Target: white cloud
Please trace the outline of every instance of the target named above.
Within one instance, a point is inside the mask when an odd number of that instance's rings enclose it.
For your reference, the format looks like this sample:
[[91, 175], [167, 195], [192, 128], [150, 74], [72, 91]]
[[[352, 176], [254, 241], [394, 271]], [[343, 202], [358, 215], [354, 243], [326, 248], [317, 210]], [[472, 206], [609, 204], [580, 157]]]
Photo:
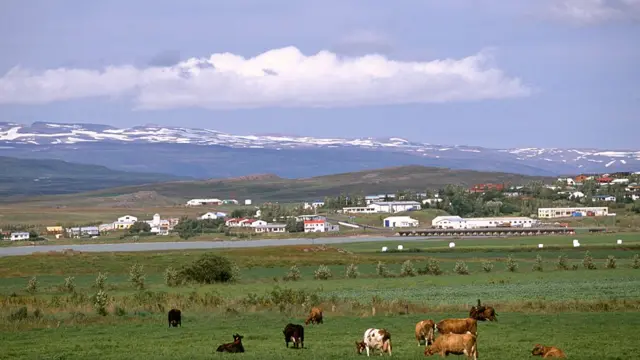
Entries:
[[550, 9], [553, 15], [557, 18], [583, 25], [590, 25], [614, 21], [618, 21], [627, 20], [636, 21], [640, 20], [640, 0], [552, 0]]
[[73, 99], [103, 96], [133, 96], [139, 109], [157, 109], [187, 107], [199, 107], [215, 109], [271, 107], [336, 107], [391, 104], [453, 102], [521, 97], [530, 95], [532, 91], [517, 78], [511, 78], [490, 64], [491, 56], [484, 52], [461, 59], [448, 59], [425, 62], [404, 62], [391, 60], [379, 55], [370, 55], [358, 57], [340, 57], [327, 50], [307, 57], [293, 46], [269, 51], [248, 59], [229, 53], [214, 54], [207, 58], [192, 58], [170, 67], [152, 67], [140, 69], [129, 66], [113, 66], [100, 71], [81, 69], [55, 69], [37, 73], [16, 67], [0, 78], [0, 103], [40, 104]]

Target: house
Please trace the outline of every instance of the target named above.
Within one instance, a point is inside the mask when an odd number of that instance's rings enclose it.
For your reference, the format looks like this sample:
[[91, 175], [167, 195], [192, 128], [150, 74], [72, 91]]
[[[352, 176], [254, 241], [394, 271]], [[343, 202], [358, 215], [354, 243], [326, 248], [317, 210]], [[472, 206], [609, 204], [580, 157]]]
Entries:
[[252, 204], [252, 200], [250, 199], [245, 199], [244, 201], [244, 205], [250, 205]]
[[100, 235], [99, 228], [95, 226], [88, 226], [86, 227], [77, 227], [69, 228], [67, 229], [67, 233], [69, 237], [81, 237], [98, 236]]
[[331, 224], [325, 220], [304, 220], [304, 233], [313, 232], [326, 232], [339, 231], [339, 226]]
[[312, 220], [326, 220], [326, 217], [321, 215], [300, 215], [295, 217], [296, 221], [301, 222], [299, 221]]
[[583, 192], [577, 191], [573, 192], [571, 192], [569, 196], [569, 199], [580, 199], [584, 197], [585, 196]]
[[365, 196], [365, 201], [367, 205], [377, 202], [391, 201], [395, 199], [395, 194], [379, 194], [377, 195], [371, 195]]
[[233, 199], [225, 199], [227, 200], [222, 200], [222, 204], [234, 205], [238, 205], [239, 202], [237, 200]]
[[570, 178], [558, 178], [558, 180], [556, 181], [560, 182], [565, 183], [570, 186], [575, 186], [576, 182], [574, 179]]
[[483, 228], [506, 227], [520, 227], [529, 228], [538, 223], [538, 221], [527, 217], [488, 217], [484, 218], [470, 218], [464, 219], [466, 222], [467, 228]]
[[419, 225], [419, 221], [412, 218], [408, 216], [391, 216], [383, 219], [383, 227], [389, 227], [393, 228], [398, 227], [416, 227]]
[[245, 220], [244, 218], [231, 218], [225, 221], [225, 226], [230, 227], [236, 227], [240, 226], [240, 221]]
[[106, 223], [98, 226], [99, 232], [106, 232], [115, 230], [115, 223]]
[[29, 240], [30, 236], [30, 233], [28, 232], [14, 232], [10, 234], [10, 240], [13, 241], [18, 241]]
[[124, 229], [129, 229], [134, 223], [138, 221], [138, 218], [134, 216], [126, 215], [119, 218], [118, 218], [116, 222], [114, 222], [114, 228], [119, 230]]
[[238, 226], [243, 227], [248, 227], [252, 226], [253, 223], [261, 220], [254, 219], [250, 219], [246, 218], [238, 221]]
[[640, 200], [640, 195], [636, 194], [631, 194], [630, 196], [631, 200], [635, 201]]
[[422, 203], [425, 204], [429, 204], [429, 206], [433, 206], [440, 202], [444, 201], [443, 200], [442, 198], [434, 197], [435, 198], [430, 198], [422, 200]]
[[265, 224], [267, 225], [263, 225], [254, 227], [256, 233], [285, 233], [286, 231], [286, 225], [284, 224]]
[[222, 200], [214, 198], [212, 199], [192, 199], [188, 201], [187, 201], [186, 205], [188, 206], [192, 206], [213, 205], [218, 205], [222, 204]]
[[560, 218], [564, 217], [587, 216], [608, 216], [608, 207], [567, 207], [563, 208], [538, 208], [538, 218]]
[[613, 180], [613, 178], [604, 176], [602, 177], [600, 177], [596, 178], [596, 182], [598, 182], [600, 184], [608, 184], [612, 182]]
[[416, 201], [391, 201], [389, 202], [378, 202], [368, 205], [368, 208], [372, 208], [375, 212], [382, 213], [393, 213], [420, 210], [422, 205]]
[[483, 193], [487, 191], [503, 191], [505, 187], [504, 184], [497, 184], [488, 183], [484, 184], [477, 184], [473, 186], [469, 189], [470, 192], [475, 193]]
[[325, 205], [325, 203], [326, 202], [317, 200], [311, 203], [304, 203], [303, 208], [306, 210], [315, 209], [321, 207]]
[[262, 220], [253, 220], [252, 218], [252, 222], [248, 225], [251, 227], [258, 227], [267, 226], [268, 224], [266, 221]]
[[344, 207], [342, 210], [343, 213], [359, 213], [370, 214], [377, 213], [379, 209], [372, 207], [369, 205], [366, 207]]
[[616, 201], [616, 197], [615, 196], [607, 195], [596, 195], [592, 197], [592, 201], [597, 202], [614, 202]]
[[151, 226], [150, 232], [159, 235], [169, 235], [169, 231], [173, 229], [173, 225], [172, 225], [171, 221], [162, 219], [159, 214], [154, 214], [152, 220], [144, 221]]
[[207, 212], [199, 217], [200, 220], [213, 219], [223, 218], [227, 216], [227, 214], [222, 212]]
[[47, 233], [52, 235], [56, 234], [60, 234], [64, 232], [64, 230], [62, 226], [47, 226], [46, 229]]
[[623, 184], [627, 184], [629, 183], [629, 179], [625, 178], [616, 178], [618, 179], [613, 179], [611, 182], [611, 184], [619, 184], [617, 185]]
[[463, 229], [467, 228], [466, 221], [459, 216], [436, 216], [432, 221], [432, 227], [442, 229]]

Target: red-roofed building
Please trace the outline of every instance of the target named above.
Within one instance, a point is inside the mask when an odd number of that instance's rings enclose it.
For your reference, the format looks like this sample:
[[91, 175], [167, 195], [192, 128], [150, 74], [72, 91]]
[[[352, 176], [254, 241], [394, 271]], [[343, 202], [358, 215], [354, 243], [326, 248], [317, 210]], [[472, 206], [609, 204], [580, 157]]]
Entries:
[[484, 192], [493, 190], [496, 191], [503, 191], [504, 189], [504, 184], [495, 184], [487, 183], [485, 184], [477, 184], [470, 188], [470, 192], [475, 193], [484, 193]]
[[304, 220], [304, 233], [311, 232], [321, 232], [338, 231], [340, 226], [329, 224], [326, 220], [322, 219], [316, 220]]

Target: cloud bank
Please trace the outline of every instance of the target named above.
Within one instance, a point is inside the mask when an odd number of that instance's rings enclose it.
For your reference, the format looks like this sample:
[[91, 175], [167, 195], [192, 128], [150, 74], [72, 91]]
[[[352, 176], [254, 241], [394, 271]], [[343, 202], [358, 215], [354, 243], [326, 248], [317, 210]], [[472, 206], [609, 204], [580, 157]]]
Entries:
[[640, 21], [640, 0], [552, 0], [551, 9], [553, 15], [557, 18], [582, 25], [593, 25], [607, 22], [620, 21]]
[[249, 59], [229, 53], [216, 53], [207, 58], [191, 58], [175, 65], [138, 68], [131, 66], [112, 66], [101, 70], [60, 68], [37, 72], [19, 67], [13, 68], [0, 79], [0, 104], [43, 104], [60, 101], [94, 97], [125, 97], [133, 99], [138, 109], [162, 109], [192, 107], [219, 109], [274, 107], [334, 107], [472, 101], [521, 97], [530, 95], [532, 91], [517, 78], [508, 77], [499, 69], [491, 66], [491, 58], [486, 52], [460, 59], [448, 59], [423, 62], [404, 62], [391, 60], [381, 55], [369, 55], [358, 57], [341, 57], [325, 50], [307, 57], [293, 46], [268, 51]]

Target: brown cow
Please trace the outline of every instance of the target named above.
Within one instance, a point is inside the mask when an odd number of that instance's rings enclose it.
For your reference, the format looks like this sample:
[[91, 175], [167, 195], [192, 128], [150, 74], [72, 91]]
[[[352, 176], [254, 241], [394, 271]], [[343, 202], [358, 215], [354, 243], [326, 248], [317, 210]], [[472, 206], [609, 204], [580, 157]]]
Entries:
[[417, 323], [415, 327], [415, 336], [419, 346], [424, 345], [429, 345], [433, 343], [434, 339], [435, 324], [433, 320], [429, 319], [427, 320], [423, 320]]
[[435, 354], [439, 354], [443, 357], [448, 356], [448, 354], [462, 355], [466, 355], [467, 358], [477, 360], [478, 356], [476, 336], [470, 332], [466, 332], [465, 334], [455, 334], [451, 333], [439, 336], [432, 345], [425, 348], [424, 355], [429, 356]]
[[553, 347], [544, 346], [540, 344], [536, 344], [533, 350], [532, 351], [532, 355], [537, 356], [541, 356], [544, 358], [566, 358], [566, 356], [563, 351], [558, 348], [551, 346]]
[[310, 314], [306, 321], [305, 320], [305, 325], [308, 325], [309, 323], [314, 324], [322, 324], [323, 322], [323, 313], [321, 308], [317, 307], [313, 307], [310, 312]]
[[436, 328], [440, 334], [446, 334], [450, 333], [459, 334], [463, 334], [469, 332], [477, 336], [477, 320], [472, 318], [465, 318], [461, 319], [446, 319], [442, 320], [436, 324]]
[[490, 306], [482, 306], [480, 301], [478, 298], [478, 306], [472, 306], [469, 313], [469, 317], [473, 318], [479, 321], [487, 321], [485, 320], [493, 321], [497, 321], [497, 315], [494, 308]]

